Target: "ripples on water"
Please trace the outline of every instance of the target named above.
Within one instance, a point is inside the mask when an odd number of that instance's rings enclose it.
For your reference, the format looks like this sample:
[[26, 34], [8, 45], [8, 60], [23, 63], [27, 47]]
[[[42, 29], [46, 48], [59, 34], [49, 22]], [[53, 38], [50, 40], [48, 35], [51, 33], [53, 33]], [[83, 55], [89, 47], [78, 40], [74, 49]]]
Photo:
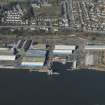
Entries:
[[3, 71], [0, 71], [0, 105], [91, 105], [96, 104], [98, 105], [105, 104], [105, 72], [99, 72], [93, 71], [91, 72], [86, 70], [84, 71], [66, 72], [56, 76], [51, 77], [46, 74], [42, 73], [35, 73], [25, 72], [5, 71], [1, 70]]

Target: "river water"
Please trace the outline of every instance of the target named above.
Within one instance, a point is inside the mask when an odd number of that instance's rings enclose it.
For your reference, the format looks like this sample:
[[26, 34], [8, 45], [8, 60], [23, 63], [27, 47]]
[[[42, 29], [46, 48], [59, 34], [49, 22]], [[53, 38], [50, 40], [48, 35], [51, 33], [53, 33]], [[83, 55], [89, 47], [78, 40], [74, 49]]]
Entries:
[[40, 73], [34, 72], [35, 73], [16, 71], [7, 71], [1, 70], [0, 73], [0, 105], [104, 105], [105, 103], [105, 72], [91, 71], [86, 70], [80, 71], [65, 72], [59, 75], [53, 76], [48, 76], [48, 75], [44, 73]]

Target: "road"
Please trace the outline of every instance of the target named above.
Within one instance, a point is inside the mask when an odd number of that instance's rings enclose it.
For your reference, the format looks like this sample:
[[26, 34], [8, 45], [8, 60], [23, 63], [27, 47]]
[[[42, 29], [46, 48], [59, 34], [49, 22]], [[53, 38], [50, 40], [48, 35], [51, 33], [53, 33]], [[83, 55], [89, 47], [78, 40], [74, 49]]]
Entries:
[[[43, 28], [43, 27], [47, 28], [51, 28], [51, 26], [47, 26], [39, 25], [41, 26], [31, 25], [1, 25], [0, 28]], [[57, 28], [57, 27], [56, 26], [56, 28]]]

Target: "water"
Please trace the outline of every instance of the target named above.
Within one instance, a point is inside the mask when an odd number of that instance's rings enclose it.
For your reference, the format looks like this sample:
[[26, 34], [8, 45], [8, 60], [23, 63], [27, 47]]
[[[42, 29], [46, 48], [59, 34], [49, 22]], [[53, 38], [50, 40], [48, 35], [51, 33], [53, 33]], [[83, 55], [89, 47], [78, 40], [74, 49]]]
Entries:
[[16, 71], [18, 72], [12, 71], [5, 71], [1, 70], [0, 73], [0, 105], [94, 105], [98, 104], [100, 105], [105, 104], [105, 72], [99, 72], [93, 71], [91, 72], [86, 70], [82, 71], [69, 72], [65, 72], [62, 74], [58, 76], [58, 75], [51, 77], [47, 75], [44, 73], [34, 73], [24, 72]]

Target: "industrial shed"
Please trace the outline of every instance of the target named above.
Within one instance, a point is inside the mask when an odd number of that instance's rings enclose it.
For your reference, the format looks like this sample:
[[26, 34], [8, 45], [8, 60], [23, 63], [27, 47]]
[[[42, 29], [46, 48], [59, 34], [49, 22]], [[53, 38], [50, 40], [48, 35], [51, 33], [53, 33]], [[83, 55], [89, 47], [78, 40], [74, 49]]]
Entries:
[[27, 67], [25, 66], [33, 68], [34, 66], [34, 68], [37, 67], [43, 67], [43, 62], [23, 62], [22, 61], [21, 66], [23, 66]]
[[41, 57], [37, 56], [27, 56], [23, 57], [23, 60], [21, 61], [26, 62], [44, 62], [45, 58], [44, 56], [39, 56]]
[[13, 55], [13, 51], [11, 49], [3, 47], [4, 48], [0, 48], [0, 66], [14, 66], [15, 64], [15, 59], [16, 57], [17, 56]]
[[7, 48], [0, 48], [0, 55], [13, 55], [13, 51], [11, 49]]
[[28, 50], [23, 58], [21, 65], [21, 66], [30, 68], [34, 68], [35, 69], [43, 67], [44, 65], [45, 60], [46, 56], [46, 49], [44, 48], [46, 48], [44, 44], [35, 44], [34, 46], [30, 46], [32, 47]]
[[0, 48], [0, 61], [4, 61], [8, 60], [6, 61], [11, 60], [15, 60], [15, 55], [13, 55], [13, 51], [11, 49], [7, 48]]
[[86, 45], [85, 48], [85, 50], [105, 50], [105, 45]]
[[45, 50], [37, 50], [31, 49], [26, 52], [26, 56], [45, 56], [46, 52]]
[[[34, 44], [36, 45], [31, 45], [31, 48], [29, 49], [40, 50], [45, 50], [46, 48], [46, 44]], [[32, 44], [33, 44], [33, 43], [32, 42]]]
[[94, 65], [94, 55], [90, 54], [87, 54], [85, 58], [85, 65], [88, 66]]
[[53, 50], [53, 53], [54, 55], [59, 54], [72, 54], [72, 50]]
[[[67, 70], [76, 69], [77, 63], [76, 61], [69, 59], [71, 60], [66, 59], [71, 55], [72, 57], [73, 51], [77, 50], [76, 49], [76, 46], [74, 45], [55, 45], [54, 50], [52, 52], [53, 57], [53, 61], [52, 61], [54, 65], [55, 64], [56, 63], [62, 65], [62, 68], [65, 68], [62, 70]], [[53, 64], [53, 68], [54, 66]]]
[[23, 59], [21, 65], [21, 66], [25, 67], [23, 66], [33, 68], [39, 67], [42, 67], [43, 66], [45, 61], [45, 57], [43, 56], [38, 57], [40, 56], [27, 56], [23, 57]]
[[0, 55], [0, 61], [14, 61], [15, 60], [15, 56], [13, 55]]
[[0, 51], [8, 51], [10, 49], [8, 48], [0, 48]]
[[58, 50], [75, 50], [76, 48], [76, 46], [74, 45], [55, 45], [55, 48], [53, 49]]
[[53, 52], [54, 55], [68, 55], [73, 53], [73, 52], [76, 48], [76, 46], [74, 45], [55, 45]]

